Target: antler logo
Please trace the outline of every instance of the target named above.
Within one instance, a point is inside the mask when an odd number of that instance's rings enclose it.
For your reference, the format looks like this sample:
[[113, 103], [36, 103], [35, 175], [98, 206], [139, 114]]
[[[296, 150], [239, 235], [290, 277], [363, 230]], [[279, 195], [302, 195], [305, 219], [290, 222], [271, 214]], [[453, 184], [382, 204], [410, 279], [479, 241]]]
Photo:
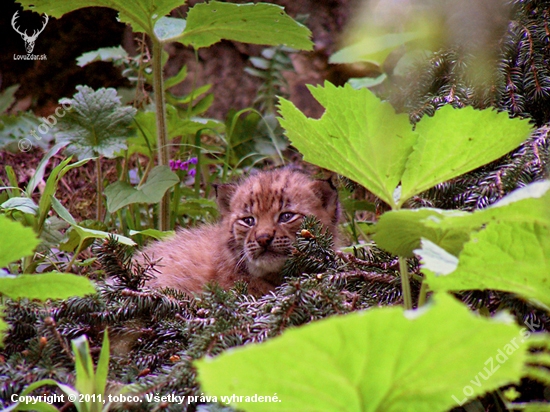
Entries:
[[32, 53], [35, 45], [35, 42], [39, 35], [45, 28], [49, 20], [48, 14], [45, 14], [45, 19], [42, 28], [39, 30], [34, 30], [33, 35], [29, 36], [26, 29], [25, 32], [21, 32], [17, 26], [16, 28], [16, 21], [18, 17], [18, 11], [12, 16], [12, 26], [17, 33], [20, 34], [25, 43], [25, 47], [28, 54]]

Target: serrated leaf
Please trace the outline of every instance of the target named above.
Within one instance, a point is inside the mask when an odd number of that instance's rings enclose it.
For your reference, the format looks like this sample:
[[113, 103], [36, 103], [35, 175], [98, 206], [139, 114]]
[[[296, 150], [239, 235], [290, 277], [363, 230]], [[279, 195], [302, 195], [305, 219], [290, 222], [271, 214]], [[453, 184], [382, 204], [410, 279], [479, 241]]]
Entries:
[[110, 213], [113, 213], [125, 206], [135, 203], [141, 203], [152, 204], [160, 202], [167, 190], [179, 182], [179, 177], [166, 166], [156, 166], [151, 172], [146, 182], [140, 187], [134, 187], [125, 182], [119, 181], [108, 186], [105, 190], [105, 194], [107, 198], [107, 207]]
[[118, 151], [126, 149], [126, 139], [132, 135], [133, 131], [130, 127], [137, 109], [122, 105], [115, 89], [109, 88], [101, 88], [96, 91], [86, 86], [77, 86], [78, 92], [66, 102], [70, 104], [71, 108], [59, 122], [59, 131], [56, 135], [58, 142], [68, 142], [67, 149], [69, 153], [76, 154], [81, 158], [101, 155], [108, 158], [115, 158]]
[[424, 223], [428, 221], [440, 221], [447, 216], [468, 216], [468, 212], [442, 210], [429, 208], [423, 208], [412, 210], [400, 210], [387, 212], [382, 215], [375, 226], [375, 233], [373, 238], [379, 247], [393, 254], [405, 257], [412, 257], [414, 250], [420, 248], [421, 237], [427, 239], [458, 257], [464, 243], [468, 241], [470, 234], [470, 228], [444, 229], [437, 226], [430, 227]]
[[[201, 387], [209, 394], [230, 398], [229, 394], [243, 396], [242, 401], [232, 401], [231, 405], [247, 411], [385, 411], [390, 412], [445, 411], [466, 400], [462, 390], [467, 386], [471, 387], [470, 396], [475, 397], [504, 385], [519, 381], [522, 376], [527, 348], [519, 327], [508, 318], [508, 323], [480, 317], [470, 312], [464, 305], [447, 295], [437, 295], [434, 302], [421, 310], [404, 312], [401, 308], [375, 308], [368, 311], [319, 321], [299, 328], [288, 330], [281, 336], [260, 344], [231, 349], [214, 359], [208, 358], [195, 362]], [[244, 397], [277, 395], [279, 403], [246, 402]], [[484, 372], [489, 359], [499, 366], [488, 373]], [[506, 356], [506, 360], [499, 362], [499, 350]], [[311, 367], [322, 364], [322, 368]]]
[[438, 184], [468, 172], [499, 158], [514, 149], [528, 137], [532, 130], [532, 126], [527, 119], [510, 118], [506, 112], [498, 112], [492, 109], [478, 110], [471, 107], [456, 109], [448, 105], [439, 109], [433, 117], [425, 116], [416, 126], [419, 137], [409, 158], [402, 179], [402, 192], [400, 202], [402, 204], [413, 195], [418, 194]]
[[187, 17], [187, 25], [183, 33], [178, 40], [185, 45], [190, 45], [196, 48], [207, 47], [223, 39], [255, 44], [276, 45], [283, 44], [299, 50], [312, 50], [313, 44], [310, 39], [311, 33], [308, 28], [297, 22], [287, 15], [282, 7], [277, 5], [264, 3], [252, 4], [235, 4], [212, 1], [208, 3], [198, 3], [189, 10]]
[[417, 138], [410, 125], [408, 116], [404, 114], [396, 114], [390, 104], [379, 100], [373, 93], [366, 89], [354, 90], [351, 86], [337, 87], [326, 81], [324, 87], [307, 86], [313, 95], [326, 109], [321, 119], [309, 119], [289, 101], [281, 98], [280, 103], [281, 124], [292, 143], [304, 156], [306, 161], [337, 172], [359, 183], [390, 205], [394, 205], [393, 192], [400, 181], [409, 155]]
[[65, 299], [74, 296], [82, 296], [97, 292], [88, 278], [72, 274], [52, 272], [50, 273], [28, 275], [21, 275], [14, 277], [6, 277], [0, 278], [0, 294], [6, 295], [12, 299], [24, 298], [44, 300], [49, 299]]
[[486, 228], [472, 235], [470, 241], [465, 244], [462, 252], [459, 257], [459, 262], [457, 270], [445, 276], [437, 276], [429, 270], [422, 270], [426, 275], [428, 283], [431, 289], [439, 291], [462, 290], [500, 290], [519, 294], [526, 298], [550, 307], [550, 279], [548, 275], [550, 271], [550, 226], [529, 222], [493, 222], [488, 224]]
[[78, 66], [83, 67], [93, 62], [100, 61], [107, 62], [111, 61], [124, 60], [128, 58], [128, 54], [125, 49], [120, 46], [115, 47], [107, 47], [101, 48], [88, 52], [81, 54], [76, 60]]
[[112, 8], [119, 12], [119, 20], [125, 23], [131, 24], [134, 32], [145, 32], [153, 36], [154, 22], [182, 4], [182, 0], [141, 0], [138, 2], [132, 2], [125, 0], [73, 0], [69, 2], [61, 2], [57, 0], [17, 0], [27, 9], [32, 10], [38, 13], [46, 13], [51, 16], [58, 18], [69, 12], [82, 8], [95, 6]]
[[35, 248], [39, 245], [40, 241], [36, 237], [34, 231], [30, 228], [22, 226], [20, 223], [12, 221], [4, 215], [0, 215], [0, 268], [6, 266], [10, 263], [24, 257], [32, 255]]

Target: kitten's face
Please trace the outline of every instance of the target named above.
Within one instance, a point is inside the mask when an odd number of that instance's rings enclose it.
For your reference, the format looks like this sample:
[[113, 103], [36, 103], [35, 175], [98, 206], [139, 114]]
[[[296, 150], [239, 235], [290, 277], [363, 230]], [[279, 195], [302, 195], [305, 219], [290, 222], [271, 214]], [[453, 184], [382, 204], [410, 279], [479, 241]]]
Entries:
[[287, 168], [255, 174], [238, 185], [223, 185], [218, 187], [218, 199], [224, 222], [231, 232], [230, 246], [235, 252], [240, 263], [244, 265], [250, 275], [257, 277], [267, 277], [280, 271], [292, 250], [292, 245], [300, 228], [303, 217], [307, 215], [314, 215], [335, 234], [338, 217], [338, 207], [336, 190], [327, 182], [312, 180], [304, 173]]

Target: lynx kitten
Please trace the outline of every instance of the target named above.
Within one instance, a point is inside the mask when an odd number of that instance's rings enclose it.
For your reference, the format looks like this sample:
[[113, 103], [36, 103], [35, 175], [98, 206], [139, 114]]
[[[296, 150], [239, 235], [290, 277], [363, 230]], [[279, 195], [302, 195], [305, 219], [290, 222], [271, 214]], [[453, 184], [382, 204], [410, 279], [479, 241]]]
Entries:
[[147, 285], [155, 287], [169, 287], [188, 292], [200, 292], [207, 282], [217, 282], [222, 288], [229, 288], [238, 280], [248, 281], [250, 293], [257, 295], [265, 294], [281, 283], [280, 272], [292, 249], [292, 245], [304, 215], [314, 215], [336, 236], [339, 209], [336, 190], [328, 181], [311, 179], [306, 173], [297, 169], [283, 168], [254, 174], [237, 184], [225, 184], [217, 186], [216, 191], [221, 220], [218, 224], [187, 230], [180, 230], [170, 239], [153, 243], [142, 251], [154, 260], [162, 258], [155, 268], [160, 272]]

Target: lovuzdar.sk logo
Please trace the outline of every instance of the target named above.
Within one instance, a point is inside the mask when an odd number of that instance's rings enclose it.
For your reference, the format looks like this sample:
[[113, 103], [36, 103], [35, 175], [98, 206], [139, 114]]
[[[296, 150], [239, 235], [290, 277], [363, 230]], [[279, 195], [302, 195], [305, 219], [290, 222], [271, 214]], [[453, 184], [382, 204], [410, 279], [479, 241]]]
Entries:
[[49, 20], [48, 14], [44, 14], [44, 20], [41, 29], [38, 30], [34, 29], [32, 35], [27, 34], [27, 28], [23, 32], [17, 25], [17, 19], [19, 18], [18, 11], [16, 11], [13, 16], [11, 21], [13, 29], [20, 35], [25, 43], [25, 48], [27, 52], [27, 55], [18, 55], [14, 54], [14, 60], [45, 60], [47, 59], [46, 55], [36, 55], [32, 54], [34, 49], [35, 43], [38, 37], [44, 30]]

